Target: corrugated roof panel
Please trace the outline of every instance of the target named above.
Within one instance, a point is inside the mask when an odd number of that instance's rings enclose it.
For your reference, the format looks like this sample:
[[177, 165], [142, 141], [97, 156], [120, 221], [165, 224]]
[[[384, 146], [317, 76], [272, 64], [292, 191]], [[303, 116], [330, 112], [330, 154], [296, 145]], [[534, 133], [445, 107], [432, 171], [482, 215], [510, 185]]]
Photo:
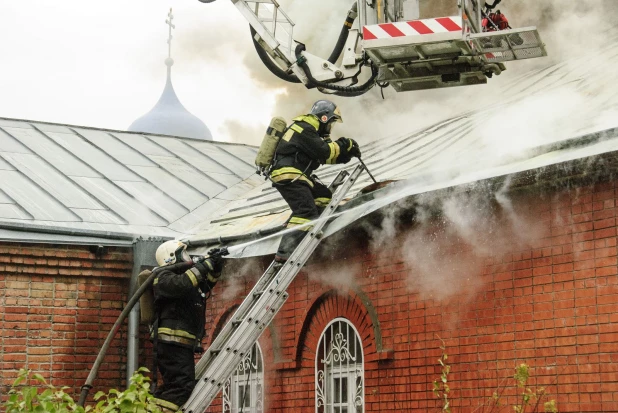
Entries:
[[79, 217], [54, 198], [45, 192], [19, 172], [15, 171], [0, 171], [0, 188], [19, 205], [29, 213], [36, 219], [47, 220], [60, 221], [64, 222], [79, 221]]
[[222, 174], [211, 172], [207, 172], [208, 176], [215, 180], [221, 184], [228, 188], [240, 182], [242, 182], [242, 178], [240, 178], [236, 175]]
[[8, 126], [9, 127], [23, 128], [28, 129], [32, 129], [32, 126], [26, 121], [22, 120], [4, 119], [0, 119], [0, 127]]
[[191, 211], [172, 198], [149, 183], [139, 182], [121, 182], [119, 181], [115, 183], [132, 195], [171, 223], [172, 222]]
[[232, 153], [239, 158], [240, 158], [250, 165], [253, 165], [257, 154], [257, 149], [246, 146], [232, 145], [221, 146], [226, 150]]
[[4, 130], [0, 129], [0, 150], [3, 152], [26, 153], [33, 153], [29, 149], [22, 144], [16, 139], [5, 132]]
[[61, 147], [52, 140], [38, 131], [31, 129], [25, 129], [8, 127], [4, 129], [26, 146], [33, 152], [44, 158], [66, 175], [71, 176], [96, 177], [100, 177], [99, 174], [76, 157]]
[[142, 179], [125, 166], [114, 159], [104, 152], [100, 150], [81, 137], [73, 133], [45, 132], [47, 136], [53, 140], [96, 170], [111, 180], [118, 181], [142, 181]]
[[159, 167], [150, 167], [132, 166], [130, 168], [163, 191], [169, 194], [174, 194], [174, 198], [191, 211], [208, 200], [208, 198], [182, 180], [173, 175], [169, 172]]
[[160, 137], [150, 137], [150, 139], [167, 149], [179, 158], [184, 160], [200, 170], [210, 175], [211, 172], [222, 174], [232, 174], [232, 171], [219, 163], [218, 159], [215, 157], [210, 158], [194, 148], [184, 143], [184, 141]]
[[241, 181], [237, 184], [229, 188], [216, 196], [217, 199], [222, 199], [232, 201], [242, 199], [242, 197], [252, 190], [257, 186], [261, 186], [263, 183], [261, 180], [257, 181], [248, 179], [244, 181]]
[[14, 200], [7, 195], [4, 191], [0, 190], [0, 203], [5, 204], [14, 204]]
[[15, 166], [21, 172], [48, 192], [63, 204], [68, 207], [74, 208], [105, 209], [104, 207], [78, 186], [67, 177], [53, 168], [45, 161], [35, 155], [21, 154], [6, 154], [2, 155]]
[[4, 153], [0, 151], [0, 170], [15, 170], [15, 168], [9, 163], [2, 158], [3, 155], [10, 154], [8, 153]]
[[123, 142], [128, 145], [132, 147], [139, 152], [145, 155], [150, 156], [169, 156], [169, 152], [160, 146], [154, 143], [145, 137], [139, 134], [119, 133], [115, 131], [114, 135]]
[[195, 169], [191, 165], [179, 158], [167, 156], [157, 156], [151, 155], [150, 158], [162, 167], [174, 175], [180, 178], [210, 198], [227, 188], [206, 174]]
[[227, 205], [228, 201], [212, 199], [194, 210], [189, 214], [182, 217], [170, 225], [169, 228], [186, 233], [193, 233], [195, 228], [207, 220], [221, 208]]
[[[208, 151], [207, 154], [234, 171], [234, 173], [244, 176], [253, 172], [255, 172], [256, 169], [253, 163], [250, 164], [240, 157], [236, 155], [235, 150], [234, 152], [235, 147], [224, 146], [220, 146], [214, 149], [218, 151]], [[190, 145], [203, 152], [208, 146], [200, 142], [192, 142]]]
[[35, 128], [45, 133], [48, 132], [67, 133], [72, 134], [73, 132], [68, 126], [60, 124], [33, 122], [29, 123]]
[[169, 223], [142, 204], [134, 199], [111, 182], [105, 179], [90, 178], [84, 177], [76, 177], [73, 179], [84, 188], [99, 199], [100, 202], [104, 204], [132, 224], [139, 225], [165, 226]]
[[75, 128], [75, 131], [96, 146], [107, 153], [126, 166], [157, 166], [145, 156], [120, 140], [114, 134], [109, 132], [89, 129]]
[[84, 223], [94, 223], [111, 224], [124, 225], [128, 222], [111, 211], [109, 210], [96, 210], [86, 209], [72, 208], [73, 212], [80, 216]]
[[20, 219], [31, 220], [34, 218], [28, 214], [24, 211], [18, 206], [14, 204], [10, 204], [0, 203], [0, 217], [8, 219]]

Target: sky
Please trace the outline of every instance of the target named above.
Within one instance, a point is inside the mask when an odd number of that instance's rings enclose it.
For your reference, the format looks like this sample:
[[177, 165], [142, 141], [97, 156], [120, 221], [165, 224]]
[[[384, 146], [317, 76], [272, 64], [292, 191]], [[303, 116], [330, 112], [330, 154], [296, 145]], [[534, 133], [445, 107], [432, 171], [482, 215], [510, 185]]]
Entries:
[[239, 49], [252, 47], [246, 22], [229, 0], [206, 4], [193, 0], [144, 0], [92, 2], [80, 0], [47, 1], [43, 0], [0, 1], [0, 53], [3, 62], [0, 71], [0, 117], [17, 118], [124, 130], [137, 118], [151, 109], [158, 100], [165, 84], [168, 28], [165, 22], [169, 8], [173, 8], [175, 28], [172, 46], [173, 67], [172, 78], [176, 93], [187, 109], [204, 121], [217, 140], [230, 140], [223, 126], [226, 120], [243, 118], [250, 125], [270, 120], [276, 90], [265, 90], [253, 82], [246, 66], [241, 63]]
[[[207, 124], [216, 140], [258, 145], [271, 116], [282, 115], [288, 119], [308, 109], [313, 101], [325, 97], [300, 85], [285, 84], [267, 71], [256, 56], [250, 37], [247, 23], [230, 1], [220, 0], [206, 5], [196, 0], [108, 0], [104, 2], [26, 0], [0, 2], [0, 56], [0, 117], [24, 119], [124, 130], [136, 119], [150, 110], [159, 98], [165, 82], [168, 28], [165, 22], [169, 8], [173, 8], [175, 26], [172, 53], [175, 62], [172, 74], [175, 90], [184, 106]], [[386, 88], [383, 101], [377, 88], [359, 98], [334, 98], [341, 107], [345, 121], [336, 132], [364, 142], [389, 135], [408, 133], [461, 112], [491, 104], [489, 97], [499, 95], [501, 86], [530, 68], [559, 62], [591, 44], [588, 34], [592, 26], [597, 31], [612, 20], [605, 17], [617, 14], [617, 0], [589, 0], [585, 2], [573, 2], [569, 0], [505, 0], [502, 7], [514, 27], [538, 25], [551, 57], [533, 61], [507, 63], [508, 70], [484, 86], [401, 93]], [[281, 2], [296, 24], [295, 38], [306, 43], [312, 53], [327, 57], [335, 41], [351, 1], [312, 0], [311, 7], [306, 7], [306, 2], [288, 0]]]

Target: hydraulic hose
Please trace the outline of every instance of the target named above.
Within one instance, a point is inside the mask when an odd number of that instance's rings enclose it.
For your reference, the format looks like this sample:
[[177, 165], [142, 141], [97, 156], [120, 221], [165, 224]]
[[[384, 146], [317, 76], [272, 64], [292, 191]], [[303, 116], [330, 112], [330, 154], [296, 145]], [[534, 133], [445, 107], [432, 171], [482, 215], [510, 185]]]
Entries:
[[254, 47], [260, 59], [267, 68], [276, 76], [285, 81], [292, 83], [302, 83], [295, 74], [290, 74], [280, 68], [271, 58], [268, 54], [262, 47], [255, 39], [256, 33], [255, 29], [250, 25], [250, 29]]
[[[262, 63], [276, 76], [285, 81], [292, 83], [301, 83], [297, 76], [289, 73], [279, 67], [272, 59], [259, 43], [255, 39], [256, 33], [255, 29], [250, 25], [250, 30], [254, 47]], [[357, 3], [355, 2], [350, 9], [342, 28], [336, 44], [328, 59], [329, 62], [334, 64], [339, 58], [344, 48], [351, 28], [357, 16]]]
[[327, 60], [334, 65], [339, 58], [344, 48], [349, 35], [349, 31], [352, 27], [355, 20], [358, 14], [357, 11], [357, 3], [355, 2], [350, 9], [347, 16], [342, 28], [336, 44], [331, 54]]
[[299, 43], [295, 49], [295, 53], [299, 67], [304, 71], [309, 81], [308, 87], [319, 87], [337, 92], [336, 95], [345, 97], [358, 96], [368, 91], [373, 86], [378, 75], [378, 69], [373, 65], [371, 66], [372, 70], [372, 75], [364, 84], [357, 86], [341, 86], [320, 81], [314, 78], [306, 62], [306, 59], [302, 56], [301, 52], [305, 50], [305, 45]]

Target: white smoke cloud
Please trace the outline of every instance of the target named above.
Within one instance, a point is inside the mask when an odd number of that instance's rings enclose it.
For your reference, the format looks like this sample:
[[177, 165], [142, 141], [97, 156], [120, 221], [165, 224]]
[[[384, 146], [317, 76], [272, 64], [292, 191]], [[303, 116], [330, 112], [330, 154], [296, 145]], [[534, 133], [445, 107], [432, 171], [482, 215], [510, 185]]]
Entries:
[[[603, 45], [607, 30], [611, 30], [613, 20], [610, 16], [618, 16], [618, 7], [615, 2], [603, 0], [593, 0], [581, 2], [523, 0], [516, 2], [504, 1], [500, 8], [507, 15], [513, 27], [537, 26], [547, 46], [549, 57], [508, 63], [506, 73], [489, 80], [487, 85], [412, 92], [395, 93], [393, 89], [385, 89], [386, 100], [382, 100], [378, 87], [361, 97], [353, 98], [331, 97], [343, 110], [344, 123], [335, 128], [334, 133], [354, 138], [363, 143], [382, 138], [386, 135], [405, 134], [466, 111], [499, 103], [504, 92], [504, 85], [529, 70], [581, 56], [597, 45]], [[327, 57], [337, 36], [349, 5], [344, 2], [334, 2], [327, 0], [315, 0], [309, 8], [303, 2], [284, 2], [283, 7], [297, 24], [295, 28], [295, 38], [307, 45], [307, 50], [323, 57]], [[316, 90], [308, 90], [299, 84], [286, 84], [265, 69], [252, 49], [243, 62], [248, 67], [253, 79], [266, 88], [277, 89], [277, 93], [273, 114], [289, 119], [308, 110], [313, 101], [327, 97]], [[563, 115], [567, 117], [580, 98], [576, 96], [561, 96], [557, 94], [539, 100], [523, 112], [541, 119], [564, 105], [555, 106], [555, 100], [565, 104]], [[610, 110], [599, 115], [598, 125], [611, 125], [617, 110]], [[555, 117], [551, 117], [552, 121], [543, 123], [542, 130], [551, 128]], [[251, 143], [258, 144], [262, 136], [257, 136]]]
[[221, 276], [221, 280], [215, 288], [214, 293], [218, 295], [221, 300], [226, 301], [232, 300], [241, 295], [246, 287], [248, 282], [250, 283], [256, 281], [266, 269], [261, 258], [250, 258], [241, 260], [225, 260], [224, 270]]

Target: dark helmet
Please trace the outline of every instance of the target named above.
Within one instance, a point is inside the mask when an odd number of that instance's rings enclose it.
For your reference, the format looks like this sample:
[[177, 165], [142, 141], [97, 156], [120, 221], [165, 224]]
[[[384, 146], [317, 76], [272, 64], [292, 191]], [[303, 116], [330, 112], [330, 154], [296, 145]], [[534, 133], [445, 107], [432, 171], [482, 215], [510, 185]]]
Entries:
[[333, 102], [326, 100], [320, 100], [315, 102], [311, 109], [310, 113], [314, 115], [318, 118], [321, 123], [326, 124], [332, 122], [330, 121], [342, 122], [342, 118], [339, 109]]

